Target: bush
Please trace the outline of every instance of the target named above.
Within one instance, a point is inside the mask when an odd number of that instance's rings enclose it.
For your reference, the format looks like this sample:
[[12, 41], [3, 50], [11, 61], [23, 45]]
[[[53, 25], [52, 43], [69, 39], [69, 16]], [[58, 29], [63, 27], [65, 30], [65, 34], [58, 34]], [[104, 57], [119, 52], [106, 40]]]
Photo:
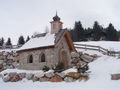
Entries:
[[84, 65], [85, 66], [79, 65], [81, 66], [77, 67], [77, 71], [80, 73], [84, 73], [89, 69], [88, 64]]
[[47, 66], [44, 66], [42, 70], [45, 72], [50, 70], [51, 69]]
[[64, 63], [60, 62], [52, 69], [56, 71], [56, 72], [60, 72], [64, 70]]

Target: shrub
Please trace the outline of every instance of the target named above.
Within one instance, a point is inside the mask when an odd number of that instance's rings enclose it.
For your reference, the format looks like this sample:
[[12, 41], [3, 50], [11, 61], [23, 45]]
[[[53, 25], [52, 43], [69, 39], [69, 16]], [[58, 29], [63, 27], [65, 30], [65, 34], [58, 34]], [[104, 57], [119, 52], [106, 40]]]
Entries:
[[89, 69], [88, 64], [84, 65], [79, 65], [79, 67], [77, 67], [77, 71], [80, 73], [84, 73]]
[[51, 69], [47, 66], [44, 66], [42, 70], [45, 72], [50, 70]]
[[56, 71], [56, 72], [60, 72], [64, 70], [64, 63], [60, 62], [52, 69]]

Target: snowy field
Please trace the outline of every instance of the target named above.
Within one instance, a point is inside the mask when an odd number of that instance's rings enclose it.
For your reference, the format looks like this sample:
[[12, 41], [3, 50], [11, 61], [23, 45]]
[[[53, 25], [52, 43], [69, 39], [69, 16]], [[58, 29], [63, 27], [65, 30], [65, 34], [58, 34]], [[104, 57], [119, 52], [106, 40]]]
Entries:
[[[90, 75], [90, 79], [88, 81], [84, 82], [85, 81], [80, 82], [78, 81], [70, 83], [62, 82], [57, 83], [47, 82], [34, 82], [30, 80], [29, 81], [25, 79], [21, 81], [17, 82], [12, 82], [14, 83], [8, 82], [6, 83], [1, 80], [3, 79], [0, 79], [0, 90], [120, 90], [120, 80], [111, 80], [111, 74], [113, 74], [120, 73], [120, 59], [119, 59], [116, 57], [112, 57], [103, 55], [100, 53], [96, 51], [84, 51], [87, 53], [97, 54], [101, 56], [101, 57], [96, 60], [93, 62], [89, 64], [89, 66], [90, 70], [88, 71], [91, 71]], [[96, 44], [95, 43], [95, 41], [93, 44], [91, 43], [93, 42], [88, 42], [88, 45], [89, 44], [94, 45], [92, 44], [96, 45], [101, 45], [102, 47], [104, 46], [105, 48], [109, 48], [111, 47], [117, 49], [115, 50], [120, 50], [120, 43], [115, 42], [111, 42], [111, 46], [109, 41], [108, 45], [104, 42], [106, 46], [105, 46], [102, 44], [97, 42]], [[85, 45], [87, 43], [87, 42], [86, 41]], [[113, 44], [116, 43], [115, 45]]]

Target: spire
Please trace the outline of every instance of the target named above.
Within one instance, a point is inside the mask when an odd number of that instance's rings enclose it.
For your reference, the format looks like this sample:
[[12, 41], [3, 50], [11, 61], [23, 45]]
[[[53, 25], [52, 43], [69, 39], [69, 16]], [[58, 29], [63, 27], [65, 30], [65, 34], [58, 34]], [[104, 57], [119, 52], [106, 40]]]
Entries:
[[53, 20], [56, 21], [60, 21], [60, 18], [57, 14], [57, 10], [56, 12], [56, 16], [53, 17]]
[[57, 9], [56, 11], [56, 17], [57, 15]]

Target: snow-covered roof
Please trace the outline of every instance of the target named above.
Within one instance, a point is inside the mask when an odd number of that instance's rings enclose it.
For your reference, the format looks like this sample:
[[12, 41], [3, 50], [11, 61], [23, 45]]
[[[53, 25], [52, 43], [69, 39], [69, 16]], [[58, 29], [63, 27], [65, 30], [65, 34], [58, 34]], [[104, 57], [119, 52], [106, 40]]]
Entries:
[[55, 34], [51, 34], [49, 33], [45, 35], [46, 36], [40, 37], [32, 38], [19, 49], [18, 51], [31, 49], [43, 47], [52, 46], [56, 43], [54, 43], [55, 39]]

